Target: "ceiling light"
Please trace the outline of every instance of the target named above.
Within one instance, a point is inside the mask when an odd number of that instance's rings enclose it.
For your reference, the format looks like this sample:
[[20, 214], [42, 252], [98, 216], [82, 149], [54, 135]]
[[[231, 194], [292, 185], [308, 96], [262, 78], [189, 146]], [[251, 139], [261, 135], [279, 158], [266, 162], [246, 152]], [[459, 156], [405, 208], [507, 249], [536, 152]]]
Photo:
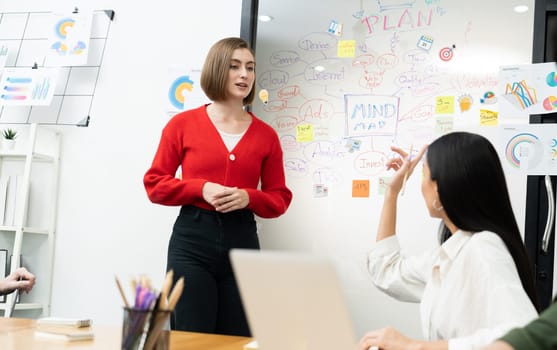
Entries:
[[259, 21], [264, 22], [268, 22], [273, 20], [273, 17], [268, 15], [261, 15], [257, 18], [259, 18]]
[[524, 5], [521, 5], [514, 7], [514, 11], [518, 13], [523, 13], [528, 11], [528, 6]]

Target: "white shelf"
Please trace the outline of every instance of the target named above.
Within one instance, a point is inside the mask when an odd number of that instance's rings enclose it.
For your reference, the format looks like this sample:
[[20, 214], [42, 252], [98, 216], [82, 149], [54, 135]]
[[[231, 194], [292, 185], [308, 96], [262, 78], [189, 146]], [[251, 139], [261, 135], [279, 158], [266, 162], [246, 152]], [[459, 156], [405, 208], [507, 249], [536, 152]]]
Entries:
[[[15, 310], [30, 310], [43, 309], [43, 305], [38, 303], [16, 303], [15, 308]], [[0, 303], [0, 310], [5, 310], [6, 308], [7, 303]]]
[[[27, 158], [27, 154], [22, 152], [6, 151], [0, 151], [0, 158], [19, 160], [23, 160], [23, 159]], [[34, 152], [32, 155], [33, 160], [38, 161], [42, 161], [53, 162], [55, 161], [57, 157], [56, 156], [43, 153]]]
[[[48, 235], [50, 232], [49, 230], [45, 228], [29, 227], [23, 227], [23, 233], [40, 234]], [[19, 227], [13, 226], [0, 226], [0, 231], [13, 232], [17, 231]]]
[[[31, 310], [23, 313], [40, 314], [35, 316], [44, 317], [50, 315], [50, 310], [52, 286], [52, 273], [54, 254], [54, 244], [58, 187], [60, 140], [60, 133], [54, 129], [36, 124], [21, 126], [22, 136], [18, 140], [14, 150], [0, 149], [0, 177], [9, 177], [9, 185], [16, 183], [15, 196], [11, 195], [10, 209], [5, 205], [6, 211], [13, 210], [8, 217], [14, 223], [9, 225], [0, 224], [0, 249], [7, 249], [13, 261], [10, 266], [9, 273], [13, 272], [20, 264], [26, 267], [40, 279], [41, 283], [37, 283], [29, 294], [25, 294], [25, 302], [16, 304], [13, 316], [18, 317], [18, 311]], [[15, 292], [6, 296], [6, 303], [0, 303], [0, 310], [6, 311], [6, 307], [14, 300]], [[17, 182], [12, 182], [13, 177]], [[14, 188], [8, 187], [8, 191]], [[8, 316], [4, 311], [4, 317]]]

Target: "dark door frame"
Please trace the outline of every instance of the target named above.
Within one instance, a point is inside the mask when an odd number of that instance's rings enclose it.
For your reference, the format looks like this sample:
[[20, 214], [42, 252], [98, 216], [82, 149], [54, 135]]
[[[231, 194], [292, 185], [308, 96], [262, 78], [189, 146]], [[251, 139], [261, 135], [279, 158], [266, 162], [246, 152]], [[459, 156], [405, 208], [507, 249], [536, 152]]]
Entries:
[[[555, 244], [555, 221], [550, 229], [552, 234], [547, 252], [543, 251], [541, 246], [548, 213], [548, 197], [544, 176], [528, 176], [527, 183], [526, 211], [525, 222], [525, 243], [531, 259], [534, 264], [536, 285], [542, 309], [547, 308], [551, 302], [553, 291]], [[557, 62], [557, 0], [536, 0], [534, 12], [533, 44], [532, 63]], [[557, 123], [557, 113], [540, 115], [530, 115], [530, 124], [552, 124]], [[551, 185], [554, 194], [556, 189], [556, 177], [551, 175]]]

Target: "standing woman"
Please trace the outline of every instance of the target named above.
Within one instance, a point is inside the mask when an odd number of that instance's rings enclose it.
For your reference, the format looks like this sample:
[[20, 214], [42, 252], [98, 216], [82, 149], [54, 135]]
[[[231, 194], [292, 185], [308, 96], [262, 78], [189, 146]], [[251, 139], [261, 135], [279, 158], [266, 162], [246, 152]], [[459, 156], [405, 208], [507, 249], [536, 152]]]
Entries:
[[402, 149], [392, 147], [401, 156], [388, 162], [387, 169], [397, 170], [386, 192], [375, 245], [368, 258], [368, 267], [375, 284], [379, 289], [400, 300], [420, 303], [421, 318], [425, 341], [407, 338], [390, 327], [366, 333], [360, 343], [360, 349], [366, 350], [371, 346], [378, 346], [381, 350], [414, 349], [432, 349], [469, 350], [481, 348], [515, 327], [523, 326], [537, 316], [537, 300], [532, 267], [529, 261], [512, 209], [505, 178], [497, 152], [489, 141], [480, 135], [463, 132], [453, 132], [438, 138], [428, 148], [423, 167], [422, 194], [430, 216], [441, 219], [440, 234], [440, 247], [417, 256], [403, 256], [396, 234], [397, 199], [405, 177], [410, 174], [425, 152], [424, 147], [415, 159], [410, 159]]
[[[199, 332], [251, 336], [229, 258], [229, 251], [233, 248], [260, 249], [254, 214], [264, 218], [278, 217], [286, 211], [292, 199], [292, 194], [285, 184], [282, 149], [276, 132], [268, 125], [243, 108], [254, 100], [255, 62], [254, 53], [242, 38], [225, 38], [214, 44], [207, 55], [201, 74], [201, 87], [212, 103], [177, 114], [164, 127], [158, 148], [151, 166], [144, 176], [144, 185], [149, 198], [154, 203], [172, 206], [181, 206], [168, 246], [167, 270], [174, 270], [174, 283], [182, 275], [185, 279], [184, 291], [175, 309], [171, 323], [172, 329]], [[182, 173], [181, 179], [174, 176], [180, 166]]]

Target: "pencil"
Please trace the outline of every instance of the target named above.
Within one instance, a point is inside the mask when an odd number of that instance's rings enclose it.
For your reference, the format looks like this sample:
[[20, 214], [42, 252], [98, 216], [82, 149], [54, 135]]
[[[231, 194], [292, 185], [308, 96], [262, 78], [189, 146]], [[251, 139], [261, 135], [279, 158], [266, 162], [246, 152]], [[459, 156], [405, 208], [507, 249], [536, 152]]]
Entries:
[[[401, 192], [401, 196], [404, 195], [405, 189], [406, 184], [410, 169], [411, 168], [408, 168], [404, 175]], [[413, 150], [413, 144], [411, 144], [410, 149], [408, 155], [408, 160], [411, 160], [411, 158]]]
[[181, 295], [183, 291], [184, 283], [184, 277], [180, 277], [173, 288], [170, 294], [166, 310], [173, 310]]
[[124, 304], [126, 308], [129, 308], [129, 304], [123, 290], [119, 280], [117, 276], [115, 276], [115, 279], [119, 292], [120, 293], [123, 300]]
[[158, 308], [161, 309], [165, 309], [167, 308], [168, 300], [167, 300], [172, 282], [173, 276], [173, 270], [169, 270], [166, 275], [166, 278], [164, 282], [163, 286], [161, 290], [159, 303]]

